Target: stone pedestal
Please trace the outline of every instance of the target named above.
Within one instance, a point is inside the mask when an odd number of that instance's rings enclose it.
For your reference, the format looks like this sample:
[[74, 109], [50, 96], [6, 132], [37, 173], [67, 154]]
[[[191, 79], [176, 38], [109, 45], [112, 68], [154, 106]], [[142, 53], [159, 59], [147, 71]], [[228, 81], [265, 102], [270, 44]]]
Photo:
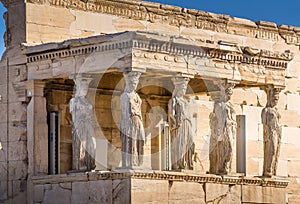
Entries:
[[202, 204], [211, 203], [258, 203], [262, 204], [267, 203], [286, 203], [286, 187], [289, 181], [275, 178], [250, 178], [239, 176], [220, 176], [204, 174], [202, 175], [184, 172], [144, 171], [134, 170], [126, 170], [128, 171], [116, 172], [104, 171], [84, 173], [80, 173], [33, 177], [34, 195], [34, 203], [127, 203], [198, 203]]

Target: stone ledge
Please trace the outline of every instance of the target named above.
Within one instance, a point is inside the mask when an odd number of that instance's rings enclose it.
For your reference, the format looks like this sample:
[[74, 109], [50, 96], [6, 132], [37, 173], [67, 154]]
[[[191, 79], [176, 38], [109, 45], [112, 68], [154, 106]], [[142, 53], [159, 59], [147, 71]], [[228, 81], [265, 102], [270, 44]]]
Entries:
[[35, 176], [32, 178], [34, 185], [41, 184], [52, 184], [66, 182], [71, 182], [103, 180], [109, 179], [111, 180], [131, 178], [132, 179], [164, 180], [173, 181], [179, 181], [201, 183], [214, 183], [221, 184], [244, 185], [250, 185], [281, 188], [286, 188], [289, 182], [287, 179], [279, 178], [263, 178], [255, 177], [231, 176], [226, 175], [222, 176], [217, 175], [205, 174], [200, 175], [195, 173], [187, 172], [156, 171], [152, 171], [148, 170], [147, 171], [139, 170], [124, 170], [115, 172], [105, 171], [101, 171], [81, 173], [75, 173], [55, 175]]
[[[231, 62], [249, 64], [266, 67], [270, 67], [274, 69], [280, 69], [284, 70], [287, 68], [288, 64], [294, 57], [294, 53], [285, 53], [273, 52], [269, 50], [262, 50], [254, 48], [244, 47], [237, 45], [226, 45], [227, 48], [221, 49], [223, 42], [219, 42], [219, 45], [215, 45], [212, 47], [204, 46], [195, 44], [195, 42], [185, 38], [168, 35], [163, 36], [155, 32], [131, 31], [112, 34], [102, 35], [74, 40], [69, 40], [59, 43], [49, 43], [49, 44], [27, 47], [23, 53], [27, 55], [27, 63], [33, 63], [43, 61], [73, 57], [79, 55], [86, 55], [98, 52], [104, 53], [108, 51], [123, 49], [134, 49], [133, 58], [149, 58], [146, 53], [140, 53], [137, 51], [147, 51], [161, 53], [178, 56], [189, 55], [200, 57], [218, 61]], [[255, 50], [255, 54], [248, 50]], [[179, 60], [173, 59], [176, 63]]]

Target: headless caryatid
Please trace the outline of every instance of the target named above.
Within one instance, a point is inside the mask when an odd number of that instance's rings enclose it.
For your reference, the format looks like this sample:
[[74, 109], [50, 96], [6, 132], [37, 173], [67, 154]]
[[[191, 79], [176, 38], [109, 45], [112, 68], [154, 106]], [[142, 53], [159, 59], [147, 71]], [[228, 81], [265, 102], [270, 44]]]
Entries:
[[89, 100], [86, 97], [88, 91], [88, 87], [91, 80], [90, 78], [85, 78], [78, 75], [75, 79], [76, 90], [75, 97], [71, 99], [70, 104], [70, 111], [72, 115], [72, 120], [73, 124], [72, 131], [73, 163], [72, 161], [73, 170], [78, 171], [90, 171], [96, 168], [95, 161], [95, 156], [96, 146], [94, 126], [94, 111], [93, 106]]
[[139, 82], [139, 78], [141, 74], [138, 72], [125, 72], [124, 76], [126, 84], [125, 89], [121, 96], [121, 115], [120, 134], [122, 142], [122, 168], [129, 168], [140, 167], [143, 163], [144, 147], [145, 139], [145, 135], [142, 117], [141, 108], [142, 101], [138, 94], [136, 93], [136, 89]]
[[276, 175], [276, 171], [278, 162], [281, 140], [281, 129], [279, 121], [280, 120], [280, 116], [276, 107], [279, 97], [280, 89], [271, 87], [268, 87], [266, 91], [267, 91], [267, 103], [266, 107], [262, 111], [262, 116], [261, 114], [262, 119], [264, 139], [264, 156], [263, 175], [268, 177]]
[[215, 101], [214, 106], [213, 112], [210, 116], [210, 123], [211, 133], [209, 149], [210, 169], [210, 174], [226, 174], [230, 173], [233, 153], [233, 142], [235, 137], [236, 131], [235, 110], [234, 112], [233, 106], [230, 101], [234, 84], [230, 83], [219, 83], [220, 93], [219, 93], [213, 97]]
[[172, 97], [169, 103], [169, 123], [171, 134], [171, 154], [172, 170], [183, 170], [181, 169], [193, 170], [193, 158], [195, 147], [194, 140], [194, 136], [192, 130], [191, 114], [189, 112], [187, 99], [183, 96], [186, 94], [187, 87], [188, 81], [189, 83], [189, 78], [181, 77], [177, 77], [172, 79], [175, 87], [173, 92]]

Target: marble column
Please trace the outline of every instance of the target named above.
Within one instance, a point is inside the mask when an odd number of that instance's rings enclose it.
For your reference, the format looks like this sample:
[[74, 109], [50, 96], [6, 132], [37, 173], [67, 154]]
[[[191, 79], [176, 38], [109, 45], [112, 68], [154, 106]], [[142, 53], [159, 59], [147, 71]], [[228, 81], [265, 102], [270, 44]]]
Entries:
[[230, 101], [231, 96], [233, 92], [232, 90], [234, 87], [234, 83], [230, 83], [226, 81], [222, 81], [218, 83], [219, 91], [210, 94], [214, 101], [214, 107], [213, 111], [210, 116], [210, 124], [211, 132], [209, 150], [210, 170], [208, 171], [212, 174], [226, 174], [230, 173], [231, 169], [231, 165], [233, 156], [233, 142], [235, 138], [236, 133], [236, 129], [235, 112], [233, 106]]
[[94, 119], [94, 109], [92, 104], [86, 97], [89, 88], [89, 84], [93, 79], [90, 77], [86, 77], [83, 75], [76, 75], [74, 78], [76, 89], [75, 96], [70, 101], [70, 111], [72, 115], [72, 147], [73, 153], [72, 166], [73, 170], [78, 171], [90, 171], [96, 168], [95, 162], [96, 142], [95, 138]]
[[28, 163], [28, 171], [27, 194], [27, 199], [28, 203], [33, 203], [34, 194], [33, 189], [32, 177], [36, 175], [48, 175], [48, 131], [47, 118], [46, 99], [44, 96], [44, 90], [45, 84], [43, 81], [31, 80], [25, 82], [27, 92], [27, 96], [29, 100], [27, 107], [27, 141]]
[[121, 96], [120, 100], [121, 108], [120, 136], [122, 141], [122, 167], [131, 169], [132, 168], [141, 168], [143, 161], [144, 154], [145, 134], [142, 115], [141, 110], [142, 101], [140, 97], [136, 91], [139, 80], [141, 73], [134, 71], [129, 72], [123, 72], [126, 84], [125, 89]]
[[48, 173], [48, 130], [47, 119], [46, 100], [44, 96], [44, 91], [45, 83], [41, 81], [27, 81], [26, 83], [27, 95], [30, 99], [27, 108], [27, 138], [28, 160], [28, 171], [30, 175], [38, 175], [42, 174], [47, 175]]
[[189, 110], [189, 102], [185, 96], [189, 79], [190, 78], [184, 77], [175, 77], [172, 79], [174, 86], [174, 88], [171, 100], [169, 101], [168, 112], [168, 118], [171, 136], [171, 156], [172, 170], [181, 170], [185, 169], [189, 170], [193, 170], [193, 159], [195, 148], [194, 134], [192, 130], [192, 116]]
[[281, 90], [280, 88], [276, 88], [272, 86], [268, 86], [266, 89], [267, 97], [267, 102], [266, 107], [262, 111], [262, 115], [261, 113], [263, 127], [264, 147], [264, 158], [263, 171], [263, 175], [268, 177], [276, 175], [276, 172], [280, 150], [281, 138], [280, 115], [276, 107], [279, 98], [279, 94]]

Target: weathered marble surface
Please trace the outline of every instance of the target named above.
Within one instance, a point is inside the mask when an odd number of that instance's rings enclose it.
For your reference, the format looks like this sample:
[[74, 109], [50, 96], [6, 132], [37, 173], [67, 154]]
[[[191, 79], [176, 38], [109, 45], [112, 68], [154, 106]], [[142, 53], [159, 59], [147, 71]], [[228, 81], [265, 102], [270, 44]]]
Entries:
[[266, 88], [267, 93], [268, 101], [265, 108], [262, 111], [261, 117], [262, 117], [263, 130], [264, 148], [264, 159], [263, 172], [263, 176], [272, 176], [276, 175], [280, 150], [281, 141], [281, 137], [282, 131], [281, 133], [280, 119], [280, 115], [276, 106], [278, 102], [280, 90], [279, 88], [275, 88], [270, 86]]
[[127, 168], [142, 166], [143, 162], [145, 135], [144, 128], [141, 111], [141, 106], [142, 100], [136, 92], [137, 87], [141, 73], [137, 72], [125, 72], [124, 75], [126, 85], [125, 89], [120, 98], [121, 102], [120, 104], [121, 108], [121, 115], [120, 134], [122, 142], [122, 167]]
[[165, 203], [179, 203], [189, 202], [202, 204], [217, 203], [259, 203], [263, 204], [272, 203], [285, 204], [287, 180], [271, 179], [236, 177], [209, 175], [197, 175], [190, 173], [177, 172], [125, 170], [118, 172], [91, 172], [78, 174], [43, 176], [35, 177], [33, 181], [35, 186], [35, 197], [34, 202], [47, 203], [49, 201], [57, 203], [93, 203]]
[[169, 102], [169, 109], [168, 114], [171, 137], [171, 156], [172, 170], [177, 170], [186, 169], [193, 170], [193, 159], [195, 148], [194, 140], [195, 134], [192, 127], [192, 117], [189, 111], [188, 105], [190, 105], [185, 97], [189, 78], [184, 77], [176, 77], [172, 79], [175, 87], [173, 91], [172, 97]]
[[77, 75], [75, 78], [76, 90], [75, 97], [71, 99], [70, 104], [70, 112], [72, 113], [73, 131], [72, 129], [73, 138], [72, 136], [73, 160], [73, 170], [88, 171], [95, 169], [95, 156], [96, 146], [94, 124], [94, 111], [93, 106], [89, 100], [86, 97], [88, 91], [89, 85], [92, 79]]
[[230, 101], [231, 96], [233, 92], [232, 90], [234, 86], [234, 83], [221, 82], [217, 84], [220, 89], [219, 93], [217, 93], [217, 96], [213, 96], [215, 101], [213, 113], [210, 116], [210, 126], [211, 130], [209, 154], [210, 166], [210, 173], [215, 174], [227, 174], [231, 172], [231, 167], [233, 156], [233, 148], [234, 141], [236, 134], [236, 130], [235, 111]]
[[[289, 44], [296, 45], [300, 44], [298, 29], [291, 26], [281, 25], [276, 25], [275, 23], [262, 21], [255, 22], [245, 19], [235, 18], [225, 15], [219, 15], [191, 9], [184, 9], [179, 7], [142, 1], [108, 1], [110, 0], [89, 1], [71, 0], [67, 2], [63, 1], [51, 0], [47, 1], [43, 0], [30, 0], [27, 5], [28, 9], [28, 16], [27, 21], [29, 33], [27, 37], [27, 43], [38, 42], [60, 41], [65, 38], [70, 38], [91, 36], [97, 33], [104, 33], [121, 32], [127, 30], [158, 30], [162, 32], [174, 33], [197, 38], [206, 34], [199, 32], [200, 30], [214, 32], [218, 35], [234, 34], [240, 36], [273, 42], [283, 41]], [[95, 25], [89, 22], [95, 20], [100, 23]], [[8, 0], [1, 0], [7, 5]], [[54, 29], [59, 35], [53, 34]], [[41, 18], [36, 18], [37, 13]], [[36, 32], [37, 28], [39, 28], [39, 32]], [[52, 12], [49, 12], [50, 8]]]

